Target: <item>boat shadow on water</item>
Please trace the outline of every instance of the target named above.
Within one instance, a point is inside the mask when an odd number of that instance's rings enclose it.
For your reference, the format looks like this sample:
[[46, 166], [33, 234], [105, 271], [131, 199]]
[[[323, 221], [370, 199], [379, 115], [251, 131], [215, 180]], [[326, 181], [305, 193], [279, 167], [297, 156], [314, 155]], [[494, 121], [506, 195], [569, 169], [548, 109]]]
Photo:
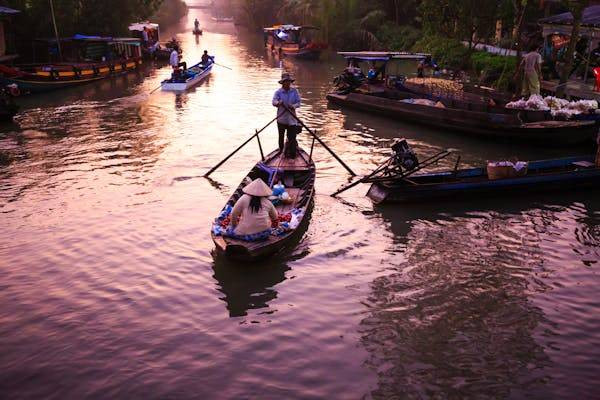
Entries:
[[234, 261], [214, 250], [212, 251], [213, 259], [213, 278], [218, 282], [218, 289], [224, 296], [219, 298], [225, 302], [230, 318], [247, 316], [250, 310], [266, 309], [259, 314], [272, 314], [275, 310], [269, 310], [269, 303], [278, 297], [276, 286], [288, 279], [287, 273], [292, 269], [290, 263], [301, 260], [309, 254], [309, 249], [301, 244], [307, 227], [303, 228], [301, 235], [288, 248], [296, 247], [292, 254], [281, 252], [265, 260], [259, 262], [245, 263]]

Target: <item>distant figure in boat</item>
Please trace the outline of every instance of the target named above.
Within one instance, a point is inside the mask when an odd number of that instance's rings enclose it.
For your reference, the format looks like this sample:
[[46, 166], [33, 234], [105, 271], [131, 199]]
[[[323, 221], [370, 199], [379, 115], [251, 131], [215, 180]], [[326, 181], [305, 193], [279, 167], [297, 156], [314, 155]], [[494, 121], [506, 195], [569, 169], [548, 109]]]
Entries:
[[237, 201], [233, 207], [231, 215], [231, 222], [235, 236], [255, 235], [264, 233], [268, 236], [272, 227], [278, 223], [278, 214], [273, 204], [268, 198], [273, 193], [271, 188], [261, 179], [257, 178], [242, 189], [244, 193]]
[[174, 73], [179, 70], [180, 66], [181, 68], [182, 66], [185, 71], [187, 69], [187, 65], [186, 62], [180, 62], [179, 57], [179, 47], [175, 46], [172, 51], [170, 57], [170, 62], [169, 62], [172, 67], [174, 71]]
[[439, 67], [436, 62], [432, 58], [432, 57], [428, 55], [424, 59], [419, 62], [417, 69], [417, 77], [422, 78], [424, 78], [424, 73], [425, 69], [431, 69], [437, 74], [438, 70], [439, 72]]
[[[290, 158], [296, 158], [297, 145], [296, 136], [301, 131], [301, 127], [295, 117], [289, 113], [295, 114], [295, 110], [300, 107], [301, 103], [300, 95], [297, 89], [290, 87], [294, 80], [289, 73], [283, 73], [279, 83], [283, 86], [275, 92], [272, 102], [273, 106], [278, 108], [277, 115], [277, 121], [279, 136], [279, 150], [282, 151], [285, 149], [285, 157]], [[284, 135], [287, 131], [287, 143], [284, 148]]]
[[212, 57], [208, 54], [207, 50], [204, 50], [204, 52], [201, 58], [201, 62], [203, 66], [205, 66], [210, 62], [208, 61], [212, 61]]
[[199, 31], [199, 22], [197, 18], [196, 18], [194, 22], [195, 31], [197, 31], [195, 32]]

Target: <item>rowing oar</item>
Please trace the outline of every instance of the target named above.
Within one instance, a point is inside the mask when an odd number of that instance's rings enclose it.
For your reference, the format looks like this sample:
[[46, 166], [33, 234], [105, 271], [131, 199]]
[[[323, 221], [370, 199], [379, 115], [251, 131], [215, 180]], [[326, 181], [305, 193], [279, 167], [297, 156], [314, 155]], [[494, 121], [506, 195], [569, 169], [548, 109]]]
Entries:
[[257, 131], [249, 138], [235, 150], [220, 162], [204, 175], [204, 177], [208, 177], [217, 169], [248, 143], [257, 136], [263, 131], [280, 117], [283, 113], [278, 115], [261, 129]]
[[231, 70], [233, 70], [233, 69], [224, 65], [217, 63], [213, 61], [213, 64], [217, 65], [224, 68]]
[[390, 157], [370, 174], [360, 179], [341, 188], [337, 191], [335, 193], [331, 194], [331, 197], [335, 197], [339, 194], [348, 190], [366, 181], [374, 176], [386, 167], [388, 166], [391, 161], [394, 157]]
[[301, 120], [285, 105], [283, 105], [286, 111], [292, 115], [319, 143], [346, 169], [352, 176], [356, 176], [357, 174], [336, 155], [321, 139], [309, 128], [304, 124], [302, 120]]
[[151, 91], [150, 94], [152, 94], [156, 91], [162, 87], [162, 82], [161, 85], [160, 85], [156, 88]]

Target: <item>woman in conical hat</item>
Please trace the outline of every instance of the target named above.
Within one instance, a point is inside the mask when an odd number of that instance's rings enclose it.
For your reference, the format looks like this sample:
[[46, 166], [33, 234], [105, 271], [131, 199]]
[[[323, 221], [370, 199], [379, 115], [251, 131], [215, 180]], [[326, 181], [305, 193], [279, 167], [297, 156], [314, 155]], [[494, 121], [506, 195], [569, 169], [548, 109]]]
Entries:
[[274, 206], [268, 197], [272, 195], [272, 190], [262, 179], [258, 178], [253, 181], [243, 188], [244, 195], [240, 197], [234, 206], [231, 215], [231, 222], [236, 236], [251, 235], [264, 232], [271, 229], [272, 225], [278, 222], [278, 214]]

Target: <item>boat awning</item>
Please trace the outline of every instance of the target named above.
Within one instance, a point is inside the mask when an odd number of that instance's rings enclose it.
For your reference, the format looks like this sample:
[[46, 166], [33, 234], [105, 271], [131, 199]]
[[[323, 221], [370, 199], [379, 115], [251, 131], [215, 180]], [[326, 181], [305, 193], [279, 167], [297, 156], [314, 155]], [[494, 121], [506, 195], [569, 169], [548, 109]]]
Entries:
[[155, 23], [145, 22], [137, 22], [139, 23], [134, 23], [130, 25], [129, 24], [128, 30], [131, 31], [143, 31], [144, 26], [148, 29], [154, 30], [158, 30], [159, 26], [159, 25]]
[[0, 15], [4, 16], [5, 15], [14, 15], [20, 13], [21, 11], [13, 9], [8, 7], [0, 6]]
[[[538, 22], [543, 28], [543, 35], [548, 36], [554, 34], [560, 34], [570, 36], [572, 31], [573, 17], [572, 12], [566, 12], [538, 20]], [[580, 33], [581, 36], [600, 37], [600, 5], [586, 7], [583, 12]]]
[[364, 51], [359, 52], [337, 52], [342, 56], [347, 59], [352, 59], [370, 61], [388, 61], [393, 59], [412, 60], [421, 60], [427, 58], [431, 54], [421, 53], [397, 52]]

